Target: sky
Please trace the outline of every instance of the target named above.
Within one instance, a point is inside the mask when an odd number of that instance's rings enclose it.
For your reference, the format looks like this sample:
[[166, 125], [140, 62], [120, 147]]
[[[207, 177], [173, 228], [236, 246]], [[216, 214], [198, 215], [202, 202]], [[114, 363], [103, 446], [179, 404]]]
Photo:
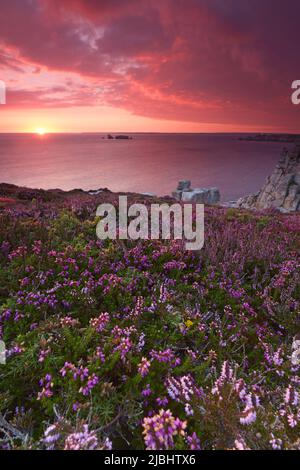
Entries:
[[0, 79], [6, 83], [6, 105], [0, 105], [0, 132], [34, 132], [38, 129], [54, 132], [254, 132], [300, 132], [300, 107], [291, 103], [291, 85], [294, 80], [300, 80], [300, 4], [299, 0], [43, 0], [0, 0]]

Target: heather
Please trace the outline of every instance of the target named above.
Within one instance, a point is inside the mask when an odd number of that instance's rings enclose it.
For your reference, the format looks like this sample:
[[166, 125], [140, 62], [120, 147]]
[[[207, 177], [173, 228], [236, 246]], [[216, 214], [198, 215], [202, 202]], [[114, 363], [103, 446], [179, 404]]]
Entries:
[[[17, 195], [21, 199], [1, 202], [0, 215], [0, 336], [7, 348], [7, 365], [0, 365], [0, 446], [6, 449], [240, 449], [299, 449], [300, 413], [299, 403], [300, 367], [300, 326], [299, 215], [283, 215], [273, 212], [257, 213], [234, 209], [207, 208], [205, 215], [205, 247], [199, 252], [186, 252], [181, 241], [98, 241], [95, 235], [97, 196], [80, 195], [65, 198], [45, 192], [41, 202], [34, 195]], [[111, 192], [100, 196], [116, 201]]]

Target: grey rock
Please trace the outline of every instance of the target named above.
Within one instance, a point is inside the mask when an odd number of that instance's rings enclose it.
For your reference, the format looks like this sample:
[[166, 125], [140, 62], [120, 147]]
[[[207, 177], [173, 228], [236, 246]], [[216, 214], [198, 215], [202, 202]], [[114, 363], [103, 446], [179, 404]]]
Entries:
[[262, 210], [274, 208], [279, 210], [284, 213], [300, 211], [300, 146], [297, 144], [293, 151], [288, 152], [285, 148], [272, 175], [268, 177], [262, 189], [256, 194], [247, 196], [238, 200], [237, 203], [238, 207], [243, 208]]
[[92, 190], [88, 191], [88, 194], [91, 195], [97, 195], [102, 193], [104, 191], [101, 189], [97, 190]]
[[177, 201], [181, 201], [182, 196], [182, 192], [181, 190], [177, 190], [173, 192], [172, 193], [172, 197], [176, 199]]
[[183, 191], [182, 194], [182, 201], [185, 202], [200, 203], [204, 203], [206, 191], [208, 190], [204, 189], [192, 189], [194, 190], [187, 191]]
[[221, 207], [228, 208], [237, 208], [237, 201], [226, 201], [228, 202], [224, 202], [220, 204]]
[[189, 180], [182, 180], [178, 182], [177, 191], [182, 191], [187, 190], [191, 188], [191, 181]]
[[172, 197], [179, 201], [211, 205], [216, 204], [220, 201], [220, 193], [218, 189], [214, 187], [210, 188], [191, 188], [191, 181], [187, 180], [179, 181], [178, 186], [176, 191], [172, 192]]
[[220, 193], [218, 188], [214, 187], [213, 188], [209, 188], [208, 193], [208, 199], [206, 203], [206, 204], [210, 205], [217, 204], [220, 200]]
[[220, 194], [218, 189], [216, 188], [195, 188], [195, 189], [188, 191], [184, 191], [182, 194], [182, 201], [185, 202], [189, 202], [203, 204], [212, 205], [218, 203], [220, 200]]

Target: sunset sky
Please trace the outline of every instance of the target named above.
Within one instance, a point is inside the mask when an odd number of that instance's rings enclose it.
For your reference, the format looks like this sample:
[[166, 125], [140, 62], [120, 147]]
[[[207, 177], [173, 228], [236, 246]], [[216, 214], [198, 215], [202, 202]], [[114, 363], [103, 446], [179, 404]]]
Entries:
[[202, 132], [265, 131], [300, 132], [300, 107], [291, 103], [291, 83], [300, 77], [300, 0], [27, 0], [0, 0], [0, 79], [5, 81], [7, 88], [7, 105], [0, 105], [0, 132], [31, 132], [40, 129], [55, 132], [74, 132], [83, 131], [100, 132], [119, 131]]

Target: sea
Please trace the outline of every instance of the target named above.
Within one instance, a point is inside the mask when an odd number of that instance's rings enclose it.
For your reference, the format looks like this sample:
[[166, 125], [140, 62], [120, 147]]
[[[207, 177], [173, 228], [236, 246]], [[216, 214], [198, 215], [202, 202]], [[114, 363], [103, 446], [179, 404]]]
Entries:
[[170, 134], [150, 133], [128, 134], [131, 138], [127, 140], [107, 139], [107, 134], [95, 133], [61, 134], [46, 134], [42, 136], [35, 134], [23, 134], [0, 134], [0, 182], [11, 183], [32, 188], [54, 189], [59, 188], [65, 190], [77, 188], [92, 190], [107, 188], [113, 191], [147, 193], [153, 193], [160, 196], [169, 195], [176, 187], [179, 180], [186, 179], [191, 180], [193, 187], [218, 187], [221, 193], [222, 202], [233, 201], [240, 197], [257, 191], [274, 168], [283, 148], [292, 145], [276, 142], [263, 142], [240, 140], [243, 134]]

